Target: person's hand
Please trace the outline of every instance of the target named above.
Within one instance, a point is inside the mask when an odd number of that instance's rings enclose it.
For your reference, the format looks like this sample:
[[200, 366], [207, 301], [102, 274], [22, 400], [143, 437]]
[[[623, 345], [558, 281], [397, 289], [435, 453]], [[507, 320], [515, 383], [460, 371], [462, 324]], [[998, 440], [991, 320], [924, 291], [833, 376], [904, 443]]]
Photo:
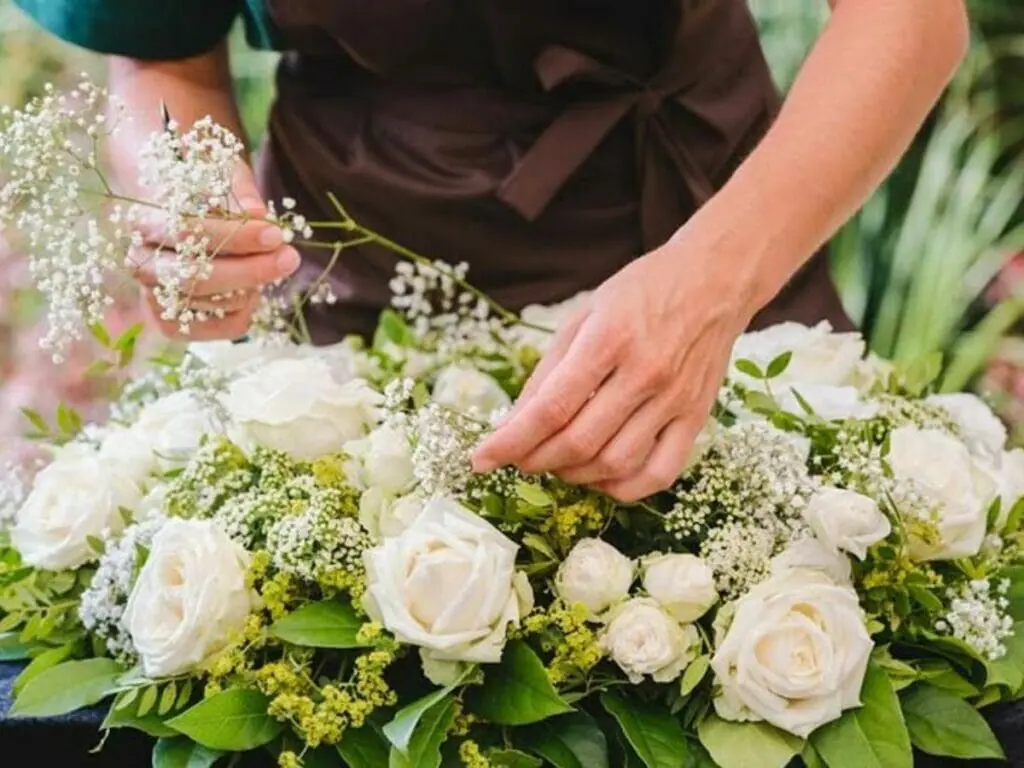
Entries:
[[557, 334], [551, 348], [534, 373], [511, 412], [474, 455], [474, 469], [481, 473], [512, 464], [529, 473], [551, 472], [570, 483], [593, 486], [620, 500], [634, 501], [668, 488], [684, 468], [697, 435], [705, 424], [728, 366], [732, 345], [750, 318], [741, 286], [704, 254], [690, 254], [671, 244], [630, 264], [603, 284]]
[[240, 165], [233, 186], [238, 212], [244, 212], [252, 221], [243, 222], [212, 218], [204, 220], [203, 231], [216, 255], [211, 275], [188, 286], [188, 305], [192, 310], [206, 314], [207, 319], [190, 323], [187, 336], [182, 335], [179, 321], [162, 318], [163, 309], [152, 291], [157, 284], [162, 262], [174, 261], [174, 254], [165, 252], [171, 235], [161, 217], [148, 217], [137, 228], [145, 240], [140, 247], [132, 249], [129, 257], [136, 267], [134, 276], [143, 285], [148, 313], [152, 320], [166, 336], [197, 341], [240, 338], [247, 333], [259, 304], [260, 289], [294, 273], [300, 264], [299, 254], [294, 248], [285, 245], [279, 227], [261, 220], [267, 212], [249, 167]]

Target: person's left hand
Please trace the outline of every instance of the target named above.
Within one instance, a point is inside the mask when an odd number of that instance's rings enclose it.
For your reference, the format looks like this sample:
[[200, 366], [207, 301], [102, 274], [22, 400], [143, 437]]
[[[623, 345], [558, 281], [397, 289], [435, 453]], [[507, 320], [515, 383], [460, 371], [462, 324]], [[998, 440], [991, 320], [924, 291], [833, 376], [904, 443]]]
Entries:
[[474, 454], [474, 469], [481, 473], [512, 464], [529, 473], [551, 472], [569, 483], [593, 486], [622, 501], [635, 501], [670, 487], [685, 466], [697, 434], [704, 427], [727, 368], [733, 343], [750, 320], [743, 283], [705, 254], [692, 254], [671, 243], [628, 265], [597, 289], [586, 304], [561, 328], [510, 414]]

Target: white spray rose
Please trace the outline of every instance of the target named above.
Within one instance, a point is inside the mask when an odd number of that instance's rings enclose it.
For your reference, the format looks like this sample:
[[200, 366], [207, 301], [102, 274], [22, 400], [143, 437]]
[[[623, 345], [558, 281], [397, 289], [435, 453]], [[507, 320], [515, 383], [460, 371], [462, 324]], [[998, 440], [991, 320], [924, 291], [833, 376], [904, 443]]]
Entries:
[[518, 547], [493, 526], [452, 499], [432, 499], [407, 529], [366, 552], [367, 582], [365, 606], [369, 614], [402, 642], [421, 647], [432, 660], [495, 663], [500, 660], [509, 624], [516, 625], [532, 609], [533, 594], [525, 575], [514, 570]]
[[359, 520], [365, 529], [375, 536], [381, 538], [389, 538], [400, 535], [418, 518], [425, 505], [424, 499], [416, 493], [396, 498], [375, 487], [364, 492], [360, 498]]
[[1007, 437], [1006, 427], [987, 404], [973, 393], [955, 393], [929, 396], [924, 402], [940, 407], [947, 412], [957, 426], [959, 437], [974, 457], [988, 464], [997, 466], [1005, 445]]
[[731, 379], [759, 390], [764, 384], [737, 371], [734, 367], [736, 360], [745, 359], [755, 362], [764, 371], [773, 360], [787, 352], [793, 353], [785, 372], [771, 381], [774, 388], [789, 384], [803, 385], [814, 384], [841, 386], [852, 382], [852, 377], [864, 354], [865, 344], [859, 333], [834, 333], [828, 321], [823, 321], [812, 328], [795, 322], [786, 322], [741, 335], [734, 346], [729, 374]]
[[860, 692], [873, 644], [865, 628], [865, 618], [852, 587], [837, 585], [820, 573], [792, 570], [789, 575], [759, 584], [737, 601], [731, 626], [719, 643], [711, 664], [722, 693], [715, 701], [716, 712], [723, 718], [733, 720], [764, 720], [783, 730], [803, 738], [822, 725], [838, 718], [844, 710], [860, 705]]
[[643, 585], [648, 594], [664, 608], [673, 618], [682, 623], [693, 622], [702, 616], [718, 599], [713, 570], [700, 558], [690, 554], [673, 554], [654, 555], [644, 561]]
[[911, 555], [918, 560], [945, 560], [972, 556], [979, 551], [986, 532], [987, 512], [996, 492], [996, 484], [990, 473], [973, 458], [963, 443], [941, 430], [900, 427], [890, 434], [890, 448], [887, 460], [896, 481], [920, 497], [927, 508], [928, 519], [934, 520], [940, 539], [935, 543], [911, 536]]
[[802, 510], [803, 517], [818, 538], [829, 547], [849, 553], [863, 560], [869, 547], [886, 538], [891, 532], [891, 524], [873, 499], [852, 491], [835, 488], [825, 488], [818, 491]]
[[626, 599], [635, 576], [634, 563], [612, 546], [599, 539], [587, 538], [577, 543], [560, 566], [556, 575], [555, 586], [558, 596], [569, 605], [581, 604], [586, 607], [592, 620], [614, 605]]
[[297, 459], [308, 460], [339, 451], [345, 443], [362, 436], [380, 420], [383, 397], [363, 380], [357, 378], [340, 385], [334, 379], [326, 362], [315, 358], [274, 360], [248, 373], [231, 383], [221, 401], [231, 417], [231, 435], [241, 445], [248, 448], [259, 445], [282, 451]]
[[142, 497], [142, 491], [134, 476], [125, 472], [121, 465], [94, 452], [74, 452], [65, 454], [41, 471], [36, 477], [31, 491], [15, 517], [15, 524], [10, 531], [12, 542], [26, 564], [45, 570], [77, 569], [97, 556], [88, 544], [88, 537], [100, 537], [107, 532], [119, 532], [125, 525], [118, 508], [133, 509]]
[[347, 442], [342, 450], [350, 458], [345, 467], [347, 477], [354, 486], [361, 489], [375, 488], [389, 495], [398, 495], [410, 489], [415, 481], [412, 457], [413, 449], [408, 432], [403, 428], [385, 424], [378, 427], [365, 437]]
[[1020, 499], [1024, 497], [1024, 449], [1018, 448], [1010, 451], [1003, 452], [996, 475], [996, 479], [1000, 501], [1000, 511], [994, 526], [1000, 530], [1005, 524], [1011, 511]]
[[148, 443], [159, 470], [168, 471], [184, 467], [198, 448], [204, 436], [222, 434], [223, 426], [207, 406], [192, 392], [180, 391], [161, 398], [145, 407], [131, 430]]
[[601, 637], [602, 647], [627, 676], [631, 683], [638, 684], [648, 675], [656, 682], [667, 683], [677, 679], [688, 664], [696, 657], [700, 641], [699, 633], [693, 624], [682, 625], [665, 611], [656, 601], [649, 598], [634, 598], [613, 610]]
[[[151, 441], [144, 433], [134, 428], [110, 427], [102, 432], [99, 438], [98, 455], [118, 465], [122, 474], [133, 478], [140, 484], [145, 484], [158, 468]], [[94, 454], [96, 449], [91, 446], [84, 449], [84, 454]], [[67, 447], [60, 452], [66, 455]]]
[[[520, 346], [529, 346], [542, 353], [548, 350], [556, 332], [568, 321], [570, 317], [588, 301], [592, 292], [585, 291], [559, 303], [548, 305], [527, 305], [519, 315], [524, 322], [537, 327], [533, 328], [518, 324], [512, 329]], [[536, 328], [544, 328], [553, 332], [547, 333]]]
[[223, 373], [232, 374], [263, 365], [274, 360], [298, 357], [300, 347], [285, 336], [264, 339], [259, 338], [244, 342], [237, 342], [222, 340], [190, 343], [187, 348], [187, 353], [209, 367]]
[[494, 378], [483, 372], [466, 366], [452, 365], [442, 370], [437, 377], [431, 398], [439, 404], [458, 412], [488, 418], [494, 413], [509, 408], [511, 399]]
[[837, 585], [851, 585], [852, 571], [850, 562], [847, 557], [815, 537], [811, 536], [793, 542], [771, 560], [770, 567], [772, 577], [784, 577], [793, 571], [818, 572]]
[[244, 581], [249, 555], [212, 521], [171, 519], [153, 536], [150, 552], [130, 595], [123, 618], [147, 677], [163, 677], [194, 671], [213, 655], [226, 647], [243, 628], [248, 615], [256, 606], [255, 597]]
[[878, 413], [878, 404], [863, 400], [859, 391], [854, 386], [839, 386], [807, 383], [790, 385], [783, 388], [779, 395], [779, 405], [786, 411], [802, 416], [806, 414], [806, 410], [797, 398], [797, 394], [811, 407], [815, 414], [826, 421], [854, 419], [870, 419]]

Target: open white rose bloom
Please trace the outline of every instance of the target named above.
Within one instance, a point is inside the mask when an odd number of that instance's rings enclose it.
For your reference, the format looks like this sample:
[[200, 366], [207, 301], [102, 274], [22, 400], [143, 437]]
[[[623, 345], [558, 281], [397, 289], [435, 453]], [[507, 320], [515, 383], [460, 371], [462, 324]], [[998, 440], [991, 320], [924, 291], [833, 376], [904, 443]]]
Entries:
[[[474, 474], [469, 459], [499, 413], [515, 402], [557, 328], [590, 300], [585, 296], [513, 316], [467, 284], [464, 269], [416, 258], [401, 262], [392, 286], [395, 296], [374, 337], [322, 348], [290, 340], [284, 315], [239, 344], [203, 343], [134, 377], [112, 407], [110, 424], [80, 427], [72, 413], [61, 413], [51, 463], [22, 486], [13, 474], [0, 491], [0, 653], [34, 659], [18, 686], [12, 716], [48, 716], [110, 700], [112, 723], [161, 736], [158, 756], [177, 755], [175, 764], [206, 765], [217, 755], [269, 749], [283, 765], [344, 765], [350, 768], [701, 766], [780, 768], [802, 761], [813, 768], [911, 768], [914, 748], [943, 757], [999, 758], [1000, 748], [978, 709], [1024, 692], [1023, 453], [1006, 445], [1006, 433], [983, 401], [966, 394], [936, 394], [928, 382], [868, 356], [860, 335], [788, 323], [739, 337], [713, 413], [671, 487], [637, 504], [622, 504], [594, 489], [508, 468]], [[189, 155], [171, 128], [153, 147], [176, 184], [229, 172], [240, 150], [206, 123], [202, 153]], [[173, 199], [180, 222], [219, 208], [183, 189]], [[313, 236], [290, 202], [270, 218], [293, 235]], [[376, 238], [345, 215], [329, 237]], [[106, 343], [123, 353], [131, 339]]]

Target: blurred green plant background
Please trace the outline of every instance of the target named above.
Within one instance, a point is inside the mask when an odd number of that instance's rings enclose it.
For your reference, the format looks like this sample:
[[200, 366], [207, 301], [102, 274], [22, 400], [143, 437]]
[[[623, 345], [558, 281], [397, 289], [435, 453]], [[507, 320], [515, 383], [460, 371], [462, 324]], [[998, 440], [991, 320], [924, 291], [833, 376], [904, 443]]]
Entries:
[[[971, 53], [945, 97], [892, 177], [835, 239], [832, 253], [834, 273], [848, 310], [879, 354], [907, 361], [941, 351], [945, 361], [943, 385], [947, 390], [974, 386], [992, 397], [1020, 438], [1024, 437], [1024, 344], [1020, 331], [1024, 310], [1024, 16], [1019, 0], [970, 0], [974, 36]], [[57, 371], [36, 348], [38, 309], [15, 258], [0, 256], [0, 436], [13, 436], [18, 408], [28, 406], [51, 412], [60, 399], [85, 410], [98, 393], [73, 365]], [[68, 84], [83, 70], [102, 79], [102, 62], [95, 56], [63, 44], [40, 31], [5, 0], [0, 0], [0, 104], [19, 105], [51, 81]], [[787, 88], [829, 14], [824, 0], [748, 0], [761, 27], [766, 52], [780, 88]], [[247, 49], [239, 29], [233, 38], [232, 61], [244, 123], [252, 139], [259, 139], [273, 94], [274, 55]], [[131, 320], [131, 304], [120, 309]]]

